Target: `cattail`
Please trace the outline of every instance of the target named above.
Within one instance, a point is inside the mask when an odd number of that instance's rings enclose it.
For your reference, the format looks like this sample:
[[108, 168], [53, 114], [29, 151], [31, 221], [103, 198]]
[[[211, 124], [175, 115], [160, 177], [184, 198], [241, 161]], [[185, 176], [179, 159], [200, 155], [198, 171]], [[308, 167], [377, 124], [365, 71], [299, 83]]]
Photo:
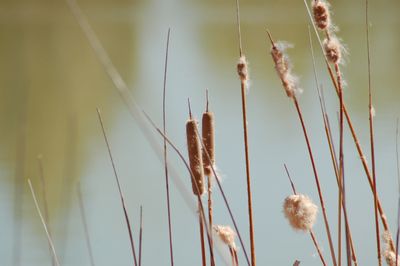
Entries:
[[[386, 246], [384, 251], [383, 254], [383, 255], [388, 266], [396, 266], [396, 254], [391, 248], [390, 245], [391, 240], [391, 235], [389, 231], [384, 231], [382, 235], [382, 239]], [[399, 255], [397, 259], [399, 263], [400, 262], [400, 258]], [[398, 266], [399, 264], [397, 265]]]
[[329, 29], [331, 25], [329, 9], [329, 6], [327, 2], [318, 0], [312, 0], [312, 4], [311, 2], [315, 22], [316, 26], [321, 30], [325, 30]]
[[213, 228], [215, 232], [221, 241], [227, 245], [231, 248], [235, 250], [237, 249], [236, 247], [235, 240], [236, 234], [232, 228], [230, 226], [214, 225]]
[[[204, 113], [203, 112], [202, 121], [202, 137], [205, 149], [205, 151], [203, 151], [203, 158], [204, 172], [208, 177], [212, 176], [212, 169], [214, 166], [215, 161], [214, 140], [214, 115], [211, 111], [210, 113], [208, 110]], [[208, 153], [208, 157], [206, 153], [206, 151]], [[209, 160], [208, 158], [209, 155]]]
[[237, 64], [237, 70], [240, 80], [247, 86], [248, 86], [249, 80], [248, 63], [245, 56], [243, 54], [239, 59], [238, 63]]
[[289, 221], [290, 225], [297, 230], [304, 230], [302, 231], [310, 230], [313, 226], [315, 222], [317, 214], [318, 208], [311, 200], [308, 196], [299, 194], [291, 195], [286, 198], [284, 202], [284, 206], [283, 207], [285, 216]]
[[335, 64], [341, 63], [342, 59], [342, 53], [343, 47], [339, 40], [334, 36], [330, 36], [329, 38], [326, 38], [323, 42], [324, 51], [328, 61]]
[[[392, 251], [388, 249], [386, 249], [383, 254], [386, 262], [388, 266], [396, 266], [396, 256], [395, 252]], [[398, 259], [399, 263], [400, 261], [400, 256]]]
[[287, 96], [291, 98], [298, 94], [302, 92], [301, 88], [298, 87], [298, 78], [292, 74], [292, 66], [288, 57], [284, 53], [286, 48], [290, 47], [290, 45], [280, 42], [275, 44], [270, 36], [272, 44], [271, 53], [273, 60], [275, 64], [275, 68], [280, 79], [286, 92]]
[[186, 125], [187, 142], [189, 158], [190, 166], [192, 173], [193, 173], [192, 184], [193, 193], [196, 195], [202, 195], [204, 192], [204, 174], [200, 140], [197, 133], [198, 132], [197, 127], [197, 121], [191, 118], [191, 115], [190, 118], [187, 122]]

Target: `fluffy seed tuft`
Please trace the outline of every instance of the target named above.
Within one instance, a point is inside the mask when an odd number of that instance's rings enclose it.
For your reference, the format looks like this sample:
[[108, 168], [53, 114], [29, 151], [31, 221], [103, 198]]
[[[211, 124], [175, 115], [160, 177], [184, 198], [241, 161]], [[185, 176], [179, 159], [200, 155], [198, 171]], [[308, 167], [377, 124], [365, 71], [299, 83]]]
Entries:
[[325, 54], [329, 62], [336, 64], [341, 63], [342, 61], [342, 55], [343, 47], [339, 40], [334, 36], [329, 37], [331, 38], [327, 38], [323, 41], [323, 45], [325, 53]]
[[285, 199], [283, 208], [285, 216], [289, 221], [290, 225], [296, 230], [301, 230], [303, 231], [310, 230], [313, 226], [315, 222], [318, 210], [318, 208], [311, 200], [308, 196], [299, 194], [300, 195], [290, 195]]
[[220, 240], [231, 248], [235, 250], [237, 249], [236, 247], [235, 240], [236, 234], [234, 230], [229, 226], [218, 225], [214, 225], [213, 228], [214, 231], [220, 239]]
[[331, 26], [330, 15], [329, 10], [329, 6], [327, 2], [319, 0], [312, 0], [311, 6], [312, 5], [313, 14], [316, 26], [321, 30], [326, 30], [330, 28]]
[[[394, 252], [390, 250], [386, 249], [383, 254], [383, 255], [388, 266], [396, 266], [396, 256], [395, 252]], [[400, 256], [398, 259], [398, 262], [400, 262]]]
[[298, 83], [298, 78], [292, 74], [292, 66], [288, 57], [283, 53], [287, 48], [291, 47], [290, 45], [282, 42], [275, 43], [272, 44], [271, 53], [272, 57], [275, 64], [275, 68], [285, 90], [287, 96], [291, 98], [298, 94], [302, 92], [301, 88], [299, 88]]

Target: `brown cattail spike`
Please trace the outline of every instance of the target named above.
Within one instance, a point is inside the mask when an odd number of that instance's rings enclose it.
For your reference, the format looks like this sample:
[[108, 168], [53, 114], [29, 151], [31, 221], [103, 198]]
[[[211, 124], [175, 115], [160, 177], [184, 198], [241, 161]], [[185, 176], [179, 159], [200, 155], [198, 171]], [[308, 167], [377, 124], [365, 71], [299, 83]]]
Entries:
[[[215, 162], [214, 139], [214, 115], [212, 112], [206, 111], [208, 112], [203, 113], [202, 120], [202, 135], [205, 151], [203, 151], [203, 156], [204, 172], [208, 177], [212, 176], [212, 166], [213, 168]], [[206, 150], [208, 154], [210, 159], [209, 161], [207, 154], [205, 152]]]
[[336, 37], [332, 36], [330, 37], [325, 39], [323, 43], [324, 50], [328, 61], [335, 64], [341, 63], [342, 59], [342, 46], [340, 42]]
[[330, 17], [329, 8], [328, 4], [324, 1], [316, 0], [312, 0], [312, 6], [313, 14], [316, 26], [321, 30], [325, 30], [329, 29], [331, 24]]
[[299, 194], [289, 196], [285, 199], [283, 208], [285, 216], [289, 221], [290, 225], [295, 229], [305, 231], [310, 230], [313, 226], [315, 222], [317, 214], [318, 208], [311, 200], [308, 196], [303, 195]]
[[186, 124], [186, 130], [188, 151], [189, 157], [190, 167], [193, 175], [192, 182], [192, 187], [194, 195], [202, 195], [205, 189], [204, 186], [204, 174], [200, 140], [197, 133], [198, 132], [197, 125], [197, 121], [190, 118]]

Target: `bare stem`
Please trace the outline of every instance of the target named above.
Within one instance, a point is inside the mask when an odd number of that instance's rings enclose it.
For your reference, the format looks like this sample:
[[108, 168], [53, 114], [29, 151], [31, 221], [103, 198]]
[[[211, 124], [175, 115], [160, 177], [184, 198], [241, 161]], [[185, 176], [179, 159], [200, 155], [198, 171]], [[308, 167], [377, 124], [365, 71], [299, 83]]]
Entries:
[[365, 10], [366, 18], [365, 16], [366, 36], [367, 50], [368, 72], [368, 83], [369, 105], [369, 121], [370, 137], [371, 153], [372, 167], [373, 185], [374, 203], [375, 225], [376, 235], [377, 251], [378, 265], [381, 266], [382, 264], [381, 250], [380, 239], [380, 233], [378, 217], [377, 188], [376, 177], [375, 154], [374, 140], [373, 117], [372, 93], [371, 76], [371, 65], [370, 50], [369, 29], [368, 0], [366, 0], [365, 3], [366, 5]]
[[[167, 145], [165, 140], [165, 138], [163, 142], [164, 148], [164, 155], [165, 177], [166, 192], [167, 206], [168, 226], [169, 238], [170, 260], [170, 262], [171, 266], [174, 266], [173, 247], [172, 229], [171, 214], [170, 200], [169, 183], [168, 165], [167, 160]], [[163, 94], [163, 133], [166, 134], [166, 84], [167, 80], [168, 58], [169, 47], [170, 35], [170, 29], [168, 29], [167, 42], [166, 46], [165, 61], [164, 75]]]
[[86, 216], [85, 212], [85, 208], [83, 202], [81, 189], [80, 184], [79, 182], [77, 185], [77, 191], [79, 206], [80, 211], [83, 225], [84, 227], [84, 232], [85, 236], [86, 244], [88, 250], [90, 262], [90, 265], [93, 266], [95, 265], [94, 261], [94, 257], [92, 251], [91, 243], [90, 240], [89, 233]]
[[[249, 229], [250, 240], [251, 252], [251, 265], [256, 266], [256, 259], [254, 229], [253, 217], [252, 198], [251, 184], [250, 169], [249, 149], [248, 140], [247, 117], [246, 89], [246, 84], [245, 80], [241, 77], [241, 91], [242, 107], [242, 111], [244, 139], [245, 158], [246, 170], [247, 187], [248, 205]], [[240, 58], [242, 55], [242, 45], [240, 23], [240, 15], [239, 0], [236, 0], [236, 6], [237, 22], [239, 41], [239, 52]]]
[[31, 182], [29, 178], [28, 181], [28, 183], [34, 202], [36, 209], [38, 213], [43, 226], [47, 237], [48, 242], [51, 248], [52, 253], [55, 263], [55, 265], [59, 266], [60, 265], [56, 252], [53, 241], [49, 232], [48, 227], [44, 218], [40, 210], [34, 190]]
[[201, 252], [202, 262], [202, 266], [206, 266], [206, 255], [205, 250], [204, 233], [204, 226], [203, 221], [201, 215], [200, 209], [201, 209], [200, 205], [202, 205], [201, 201], [198, 202], [199, 206], [199, 230], [200, 236]]
[[134, 261], [134, 265], [137, 266], [137, 260], [134, 243], [132, 230], [125, 202], [123, 194], [118, 175], [116, 169], [114, 161], [112, 155], [111, 150], [105, 130], [101, 115], [100, 110], [101, 109], [97, 108], [97, 112], [103, 135], [107, 148], [114, 174], [117, 184], [121, 202], [127, 227], [128, 230], [132, 253]]
[[139, 266], [141, 266], [142, 256], [142, 248], [143, 232], [143, 209], [141, 205], [140, 207], [140, 223], [139, 240]]
[[328, 220], [326, 212], [325, 205], [323, 197], [318, 174], [315, 163], [314, 158], [311, 147], [307, 132], [300, 107], [295, 96], [293, 96], [293, 100], [299, 117], [304, 135], [306, 142], [309, 155], [311, 162], [314, 175], [317, 188], [322, 210], [325, 226], [326, 232], [328, 239], [331, 254], [333, 263], [334, 266], [337, 266], [336, 259], [330, 229]]

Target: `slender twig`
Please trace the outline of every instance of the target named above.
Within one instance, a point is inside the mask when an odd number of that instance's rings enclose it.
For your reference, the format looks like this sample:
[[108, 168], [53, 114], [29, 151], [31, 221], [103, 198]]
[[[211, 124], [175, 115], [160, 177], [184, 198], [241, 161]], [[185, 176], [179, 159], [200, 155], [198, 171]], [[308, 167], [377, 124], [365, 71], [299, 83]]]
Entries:
[[[245, 79], [241, 78], [241, 92], [242, 114], [243, 127], [245, 156], [246, 170], [247, 187], [248, 205], [249, 229], [251, 252], [251, 265], [254, 266], [256, 265], [255, 238], [254, 231], [252, 200], [251, 180], [250, 173], [250, 167], [249, 148], [248, 139], [247, 116], [246, 88], [246, 83]], [[236, 6], [237, 22], [239, 41], [239, 54], [241, 58], [243, 55], [242, 45], [240, 23], [240, 15], [239, 0], [236, 0]]]
[[[170, 262], [171, 266], [175, 265], [174, 264], [173, 251], [172, 225], [171, 218], [170, 195], [169, 188], [169, 176], [168, 172], [167, 153], [167, 147], [165, 139], [164, 140], [163, 144], [164, 146], [164, 158], [165, 176], [166, 194], [167, 204], [168, 226], [169, 240], [170, 258]], [[170, 33], [170, 29], [168, 29], [166, 48], [165, 59], [164, 75], [163, 92], [163, 133], [166, 134], [166, 84], [167, 80], [168, 58], [169, 49]]]
[[202, 266], [206, 266], [206, 253], [205, 249], [204, 234], [204, 226], [203, 221], [201, 216], [200, 207], [201, 209], [200, 205], [202, 205], [201, 201], [198, 202], [199, 206], [199, 230], [200, 236], [201, 252], [202, 262]]
[[92, 266], [94, 266], [95, 265], [94, 260], [89, 233], [86, 216], [85, 207], [83, 201], [82, 193], [80, 183], [78, 183], [77, 186], [77, 191], [79, 206], [82, 222], [83, 224], [85, 237], [87, 249], [89, 254], [90, 264]]
[[[44, 169], [43, 164], [42, 155], [38, 155], [37, 157], [39, 170], [39, 174], [41, 187], [43, 204], [44, 214], [44, 218], [49, 230], [49, 235], [52, 236], [51, 230], [50, 227], [49, 212], [49, 208], [47, 198], [47, 188], [45, 179], [44, 174]], [[52, 259], [52, 265], [54, 266], [55, 264], [54, 258], [52, 256], [51, 261]], [[50, 244], [49, 247], [49, 252], [52, 253]]]
[[375, 157], [374, 137], [373, 120], [373, 112], [372, 95], [371, 72], [370, 44], [369, 35], [369, 17], [368, 6], [369, 8], [368, 0], [365, 0], [365, 16], [366, 38], [367, 51], [368, 79], [368, 84], [369, 106], [369, 120], [370, 138], [371, 152], [372, 170], [373, 184], [374, 204], [375, 226], [376, 233], [377, 255], [378, 261], [378, 265], [381, 266], [382, 264], [381, 250], [380, 239], [380, 233], [378, 217], [377, 202], [377, 187]]
[[140, 208], [140, 223], [139, 240], [139, 259], [138, 266], [141, 266], [142, 256], [142, 248], [143, 232], [143, 209], [141, 205]]
[[[250, 266], [250, 261], [246, 251], [244, 243], [239, 230], [228, 201], [226, 196], [223, 190], [221, 183], [218, 178], [216, 171], [213, 165], [211, 165], [211, 169], [213, 173], [219, 189], [223, 198], [224, 202], [229, 214], [236, 231], [240, 243], [247, 262], [248, 266]], [[147, 113], [143, 109], [142, 112], [145, 117], [156, 131], [164, 138], [165, 138], [167, 142], [173, 149], [177, 154], [184, 164], [191, 176], [191, 178], [194, 182], [194, 177], [189, 165], [182, 154], [176, 146], [171, 142], [167, 136], [162, 133], [162, 132], [156, 125]], [[208, 153], [205, 149], [204, 142], [200, 141], [203, 149], [208, 160], [210, 160], [210, 157]], [[208, 227], [206, 227], [207, 231], [207, 236], [209, 236], [209, 232]], [[201, 207], [201, 211], [204, 215], [204, 211]], [[196, 133], [200, 136], [199, 132]], [[200, 199], [199, 195], [197, 199]], [[204, 217], [203, 220], [205, 221]]]
[[[341, 192], [344, 188], [344, 183], [343, 186], [339, 175], [339, 167], [337, 161], [336, 154], [331, 131], [330, 127], [328, 114], [327, 114], [324, 96], [322, 86], [320, 90], [318, 83], [319, 84], [316, 65], [315, 60], [313, 44], [312, 43], [310, 27], [308, 27], [309, 33], [309, 39], [311, 55], [313, 65], [313, 69], [316, 88], [318, 94], [321, 112], [323, 117], [324, 127], [327, 139], [332, 162], [337, 183], [339, 195]], [[346, 230], [346, 243], [350, 241], [351, 253], [351, 257], [356, 266], [358, 265], [354, 245], [352, 240], [352, 236], [347, 216], [347, 211], [345, 201], [339, 196], [338, 205], [338, 251], [341, 252], [341, 209], [343, 208]], [[344, 181], [344, 174], [343, 179]]]
[[[344, 115], [346, 119], [354, 142], [358, 153], [369, 184], [372, 192], [373, 192], [373, 184], [372, 175], [370, 171], [363, 151], [356, 133], [352, 122], [349, 114], [346, 107], [345, 103], [343, 103], [343, 109]], [[316, 35], [325, 60], [326, 66], [333, 85], [336, 92], [339, 97], [339, 92], [338, 85], [336, 81], [332, 70], [324, 53], [323, 45], [319, 36], [316, 28], [309, 8], [306, 0], [303, 0], [310, 20], [311, 21]], [[380, 201], [379, 196], [377, 198], [377, 205], [383, 226], [385, 231], [390, 232], [389, 224], [386, 216]], [[389, 235], [389, 243], [391, 251], [395, 251], [395, 246], [391, 235]]]
[[50, 235], [45, 219], [40, 210], [36, 196], [31, 182], [29, 178], [28, 180], [28, 183], [34, 202], [36, 209], [38, 213], [43, 226], [46, 234], [49, 245], [50, 245], [53, 257], [54, 257], [55, 265], [59, 266], [60, 265], [56, 252], [53, 241]]
[[399, 146], [399, 139], [398, 141], [399, 135], [399, 120], [397, 117], [396, 126], [396, 164], [397, 168], [398, 188], [398, 201], [397, 220], [396, 239], [396, 265], [398, 265], [398, 257], [399, 245], [400, 225], [400, 165]]
[[320, 202], [323, 215], [326, 232], [328, 239], [331, 254], [333, 263], [333, 265], [337, 266], [335, 254], [328, 220], [323, 196], [318, 174], [315, 163], [314, 157], [312, 152], [311, 145], [305, 125], [301, 110], [297, 100], [296, 96], [293, 96], [294, 105], [295, 105], [305, 138], [308, 151], [314, 175], [317, 188]]
[[[327, 265], [322, 253], [321, 249], [317, 241], [314, 233], [312, 229], [310, 229], [309, 232], [314, 245], [317, 250], [318, 253], [322, 263], [325, 266]], [[297, 194], [297, 192], [293, 181], [291, 177], [287, 167], [285, 163], [284, 166], [288, 178], [293, 192], [295, 194]]]
[[134, 261], [134, 265], [137, 266], [137, 259], [136, 255], [134, 242], [133, 238], [133, 234], [125, 202], [122, 190], [114, 161], [112, 156], [111, 149], [105, 130], [101, 114], [99, 108], [97, 108], [97, 111], [99, 122], [100, 123], [103, 135], [107, 148], [116, 181], [122, 206], [124, 213], [126, 223], [129, 234], [130, 243], [131, 245], [131, 249]]

